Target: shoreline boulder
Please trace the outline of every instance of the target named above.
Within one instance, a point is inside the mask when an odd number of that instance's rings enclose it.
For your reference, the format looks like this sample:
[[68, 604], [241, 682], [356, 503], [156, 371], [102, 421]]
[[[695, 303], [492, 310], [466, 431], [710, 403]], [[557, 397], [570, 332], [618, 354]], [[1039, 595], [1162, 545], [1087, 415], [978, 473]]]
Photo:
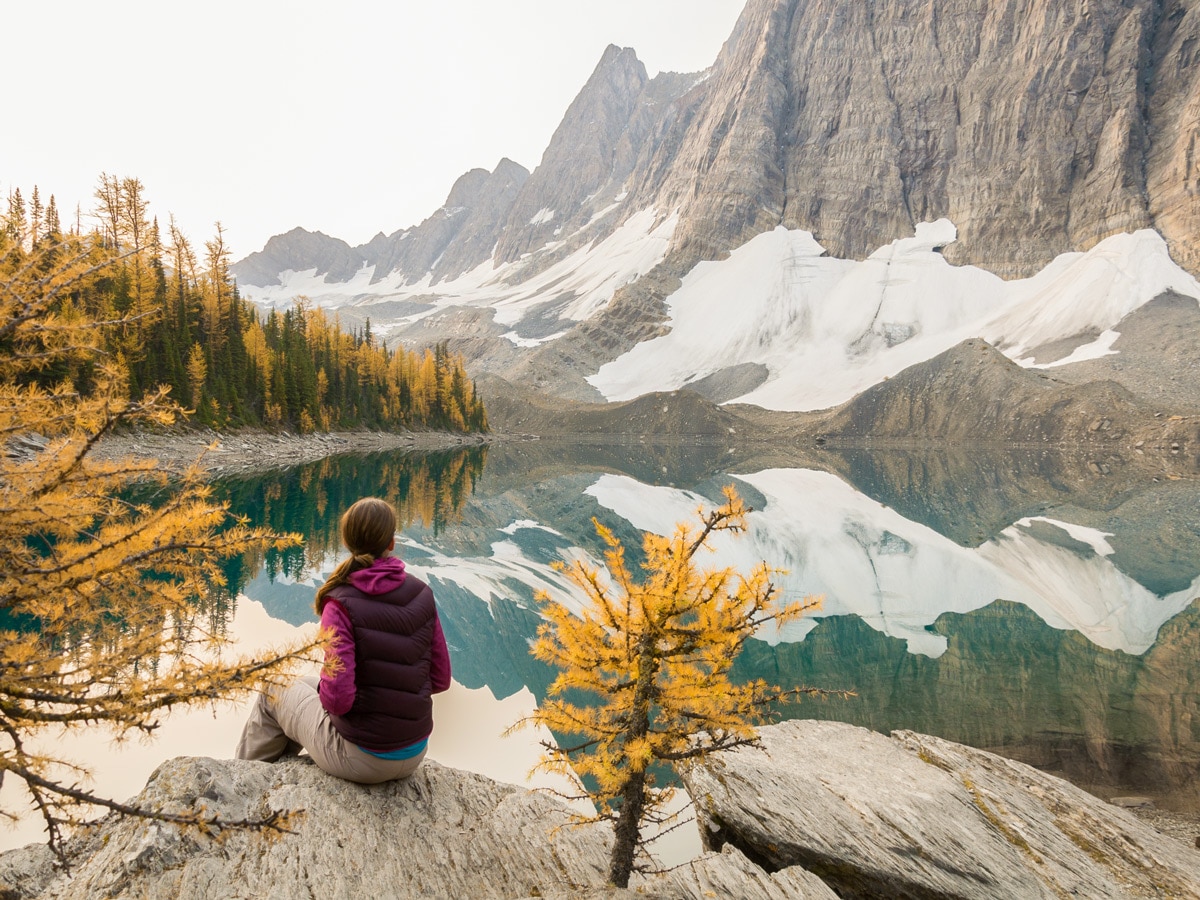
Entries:
[[717, 753], [693, 765], [683, 778], [695, 802], [705, 843], [711, 850], [729, 843], [770, 872], [800, 867], [817, 874], [843, 898], [970, 898], [1147, 897], [1200, 898], [1200, 854], [1115, 807], [1062, 780], [1021, 763], [941, 739], [905, 731], [887, 736], [844, 723], [796, 720], [760, 729], [761, 746]]

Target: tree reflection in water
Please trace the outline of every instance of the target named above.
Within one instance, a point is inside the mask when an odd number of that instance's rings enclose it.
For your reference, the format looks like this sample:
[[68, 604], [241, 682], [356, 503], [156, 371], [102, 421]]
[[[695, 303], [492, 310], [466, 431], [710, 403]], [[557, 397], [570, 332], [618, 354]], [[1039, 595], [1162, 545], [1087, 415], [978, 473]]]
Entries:
[[223, 607], [240, 593], [251, 578], [263, 570], [273, 580], [282, 576], [298, 581], [312, 574], [328, 557], [340, 552], [339, 519], [345, 508], [363, 496], [376, 496], [395, 505], [401, 530], [416, 524], [437, 534], [461, 516], [464, 502], [472, 493], [486, 463], [486, 444], [434, 452], [361, 455], [345, 454], [282, 470], [220, 480], [213, 485], [217, 499], [227, 502], [235, 515], [245, 516], [251, 525], [263, 525], [280, 532], [299, 532], [305, 537], [304, 546], [280, 551], [273, 549], [258, 557], [245, 556], [229, 560], [225, 567], [226, 584], [219, 600]]
[[[795, 460], [776, 447], [653, 443], [554, 444], [544, 440], [423, 455], [389, 454], [336, 458], [282, 472], [219, 483], [234, 512], [276, 529], [305, 533], [307, 549], [230, 563], [228, 588], [236, 593], [260, 570], [287, 581], [311, 579], [320, 562], [338, 553], [337, 518], [360, 495], [381, 495], [396, 504], [414, 542], [405, 548], [415, 569], [434, 582], [458, 682], [503, 698], [526, 690], [542, 699], [550, 674], [527, 654], [539, 621], [532, 588], [514, 573], [537, 573], [573, 547], [598, 557], [591, 517], [599, 517], [635, 547], [637, 527], [587, 493], [605, 473], [628, 475], [650, 497], [657, 484], [713, 498], [734, 477], [741, 488], [766, 469], [823, 469], [878, 503], [932, 529], [912, 552], [948, 555], [934, 532], [970, 552], [986, 549], [1027, 516], [1019, 546], [1055, 545], [1056, 551], [1091, 559], [1096, 553], [1037, 517], [1074, 523], [1108, 535], [1114, 551], [1103, 560], [1123, 589], [1163, 593], [1187, 589], [1200, 572], [1200, 479], [1171, 480], [1145, 471], [1137, 460], [1105, 459], [1110, 473], [1097, 475], [1091, 458], [1036, 451], [965, 453], [902, 451], [805, 451]], [[1060, 774], [1100, 794], [1139, 793], [1155, 797], [1163, 807], [1200, 811], [1200, 604], [1193, 602], [1162, 626], [1152, 647], [1140, 654], [1101, 647], [1071, 628], [1055, 627], [997, 587], [994, 602], [966, 611], [941, 613], [926, 629], [946, 639], [946, 650], [936, 657], [910, 653], [904, 640], [879, 632], [857, 615], [827, 615], [800, 641], [773, 645], [751, 642], [737, 667], [746, 678], [857, 689], [855, 700], [800, 705], [796, 715], [849, 721], [880, 731], [908, 728], [999, 752]], [[266, 575], [249, 590], [273, 618], [294, 624], [311, 621], [311, 584], [266, 584]], [[751, 500], [767, 522], [781, 504], [816, 520], [834, 515], [809, 496], [795, 495], [770, 504], [765, 496]], [[497, 558], [495, 546], [505, 546], [511, 557]], [[905, 596], [914, 606], [929, 598]]]

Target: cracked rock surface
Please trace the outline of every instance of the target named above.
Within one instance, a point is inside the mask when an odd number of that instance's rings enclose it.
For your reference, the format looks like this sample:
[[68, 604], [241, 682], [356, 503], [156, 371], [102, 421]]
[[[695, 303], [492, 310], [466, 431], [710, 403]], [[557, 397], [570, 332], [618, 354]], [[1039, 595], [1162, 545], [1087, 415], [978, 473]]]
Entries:
[[1057, 898], [1200, 897], [1200, 853], [1158, 832], [1126, 812], [1030, 766], [944, 740], [907, 731], [885, 735], [842, 723], [796, 720], [760, 729], [762, 748], [722, 752], [693, 767], [685, 778], [711, 846], [730, 843], [771, 871], [800, 866], [822, 877], [842, 897]]

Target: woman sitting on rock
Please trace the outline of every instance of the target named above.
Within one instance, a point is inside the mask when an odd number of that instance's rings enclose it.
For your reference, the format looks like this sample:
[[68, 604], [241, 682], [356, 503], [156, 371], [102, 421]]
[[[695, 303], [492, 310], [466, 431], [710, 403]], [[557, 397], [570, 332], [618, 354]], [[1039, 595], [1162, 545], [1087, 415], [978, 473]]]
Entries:
[[393, 555], [397, 518], [391, 505], [373, 497], [355, 502], [341, 517], [341, 537], [350, 553], [316, 593], [315, 605], [322, 627], [333, 634], [320, 678], [309, 677], [260, 695], [245, 726], [236, 753], [237, 758], [271, 762], [302, 747], [324, 771], [343, 779], [368, 784], [404, 778], [418, 769], [433, 727], [431, 695], [448, 689], [451, 676], [448, 652], [430, 587], [406, 572], [403, 561]]

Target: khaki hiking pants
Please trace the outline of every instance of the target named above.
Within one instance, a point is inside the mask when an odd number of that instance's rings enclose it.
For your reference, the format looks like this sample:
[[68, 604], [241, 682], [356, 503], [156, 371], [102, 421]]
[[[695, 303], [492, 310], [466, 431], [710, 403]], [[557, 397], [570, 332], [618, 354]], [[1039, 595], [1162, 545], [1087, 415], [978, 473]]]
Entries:
[[331, 775], [357, 783], [372, 784], [408, 777], [417, 769], [424, 757], [424, 751], [413, 757], [401, 760], [388, 760], [375, 757], [343, 738], [333, 725], [318, 696], [318, 677], [304, 677], [287, 686], [274, 688], [260, 694], [250, 713], [235, 753], [237, 759], [273, 762], [286, 753], [305, 749], [319, 767]]

